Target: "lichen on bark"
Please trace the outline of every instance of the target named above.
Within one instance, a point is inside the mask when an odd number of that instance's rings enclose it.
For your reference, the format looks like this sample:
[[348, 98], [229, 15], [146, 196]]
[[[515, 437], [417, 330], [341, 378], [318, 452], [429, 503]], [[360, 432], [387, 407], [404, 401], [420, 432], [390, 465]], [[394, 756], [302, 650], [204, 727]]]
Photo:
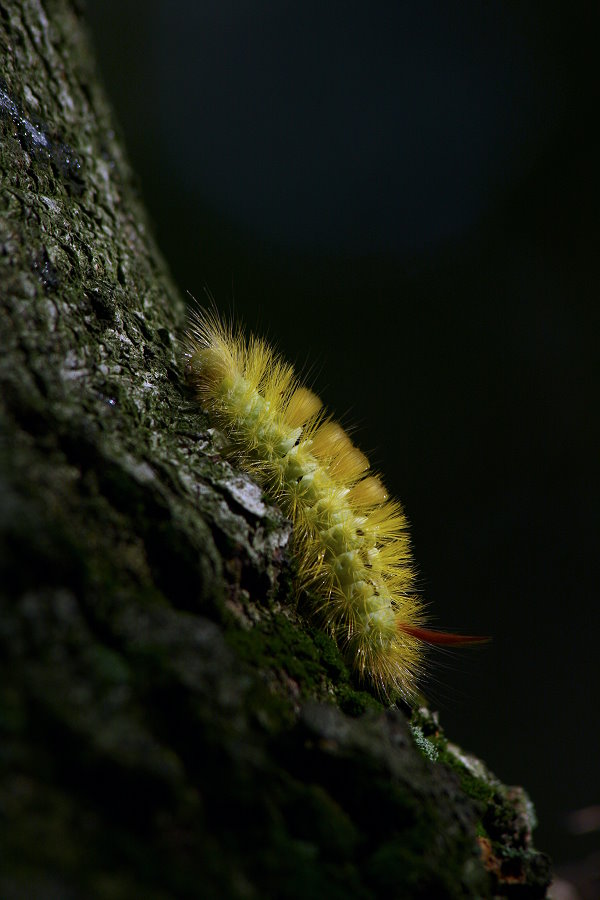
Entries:
[[[0, 669], [0, 810], [0, 895], [7, 897], [280, 897], [477, 896], [542, 896], [547, 876], [544, 859], [505, 825], [505, 838], [485, 821], [494, 792], [478, 794], [455, 767], [427, 760], [413, 740], [403, 711], [385, 709], [354, 683], [333, 643], [305, 620], [295, 598], [287, 549], [290, 525], [247, 478], [221, 459], [209, 424], [185, 388], [178, 345], [186, 313], [157, 248], [95, 70], [79, 5], [62, 0], [14, 0], [0, 4], [0, 176]], [[503, 848], [534, 863], [527, 869], [514, 864], [509, 878], [482, 863], [482, 839], [494, 843], [495, 865]], [[441, 755], [447, 750], [441, 731], [424, 715], [415, 726]]]

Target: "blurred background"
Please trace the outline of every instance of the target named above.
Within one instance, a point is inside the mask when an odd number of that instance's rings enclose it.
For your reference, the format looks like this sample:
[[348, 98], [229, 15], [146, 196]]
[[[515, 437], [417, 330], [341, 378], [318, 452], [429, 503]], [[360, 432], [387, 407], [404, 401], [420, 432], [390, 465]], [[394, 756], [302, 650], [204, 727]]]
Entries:
[[208, 287], [222, 311], [232, 307], [248, 327], [267, 334], [287, 357], [310, 373], [309, 380], [369, 454], [409, 516], [422, 585], [435, 626], [494, 636], [488, 647], [434, 655], [432, 681], [424, 687], [450, 738], [484, 759], [504, 782], [525, 785], [535, 802], [540, 822], [535, 842], [559, 863], [597, 853], [600, 832], [578, 828], [569, 813], [600, 802], [598, 554], [599, 223], [598, 144], [594, 132], [599, 109], [598, 8], [594, 3], [504, 2], [340, 3], [224, 0], [87, 0], [86, 7], [102, 71], [159, 240], [180, 288], [202, 299]]

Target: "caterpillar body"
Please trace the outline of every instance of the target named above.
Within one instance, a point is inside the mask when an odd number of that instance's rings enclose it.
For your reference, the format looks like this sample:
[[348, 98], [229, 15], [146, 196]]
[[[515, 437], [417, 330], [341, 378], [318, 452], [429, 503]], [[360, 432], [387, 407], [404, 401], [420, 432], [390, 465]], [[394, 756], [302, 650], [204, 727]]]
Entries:
[[319, 397], [301, 384], [294, 371], [266, 342], [251, 335], [248, 340], [240, 328], [221, 320], [215, 311], [198, 310], [191, 316], [185, 344], [186, 375], [216, 425], [225, 432], [232, 453], [242, 467], [252, 475], [292, 521], [300, 585], [319, 597], [314, 611], [361, 679], [368, 682], [384, 697], [400, 696], [409, 701], [414, 699], [423, 663], [424, 644], [474, 644], [486, 639], [425, 629], [423, 603], [417, 591], [407, 522], [400, 503], [390, 498], [378, 475], [369, 474], [369, 459], [353, 444], [344, 429], [325, 412]]

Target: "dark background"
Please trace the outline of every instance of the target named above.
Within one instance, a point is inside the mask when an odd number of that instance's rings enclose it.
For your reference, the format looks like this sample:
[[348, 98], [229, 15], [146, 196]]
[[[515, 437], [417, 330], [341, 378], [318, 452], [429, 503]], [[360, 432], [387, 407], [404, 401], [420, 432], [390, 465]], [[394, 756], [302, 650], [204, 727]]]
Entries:
[[494, 635], [487, 648], [436, 655], [427, 691], [452, 738], [483, 758], [504, 782], [525, 784], [540, 816], [537, 844], [560, 861], [585, 856], [598, 846], [598, 833], [574, 837], [566, 826], [569, 811], [600, 801], [598, 699], [598, 339], [598, 145], [592, 137], [599, 113], [597, 4], [397, 2], [373, 4], [227, 0], [146, 1], [88, 0], [87, 6], [102, 70], [163, 249], [180, 287], [202, 299], [206, 285], [224, 311], [232, 306], [247, 325], [268, 335], [289, 359], [310, 369], [312, 384], [355, 434], [408, 512], [424, 593], [431, 604], [432, 622], [441, 627]]

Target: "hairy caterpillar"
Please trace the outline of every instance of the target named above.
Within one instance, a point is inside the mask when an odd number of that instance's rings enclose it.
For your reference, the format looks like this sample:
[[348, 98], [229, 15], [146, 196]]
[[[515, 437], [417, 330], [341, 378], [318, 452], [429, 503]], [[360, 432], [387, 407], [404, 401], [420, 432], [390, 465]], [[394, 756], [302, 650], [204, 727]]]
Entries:
[[202, 404], [225, 433], [235, 458], [264, 488], [294, 523], [294, 543], [301, 585], [318, 593], [320, 600], [315, 611], [325, 628], [331, 633], [361, 679], [367, 680], [384, 696], [399, 694], [408, 700], [415, 697], [417, 679], [422, 667], [424, 644], [475, 644], [486, 639], [425, 629], [423, 605], [415, 587], [407, 523], [399, 502], [391, 499], [378, 476], [369, 474], [369, 460], [350, 440], [345, 431], [323, 409], [320, 399], [300, 383], [292, 368], [262, 340], [255, 337], [246, 338], [240, 328], [222, 321], [216, 312], [200, 310], [192, 314], [185, 344], [186, 373]]

